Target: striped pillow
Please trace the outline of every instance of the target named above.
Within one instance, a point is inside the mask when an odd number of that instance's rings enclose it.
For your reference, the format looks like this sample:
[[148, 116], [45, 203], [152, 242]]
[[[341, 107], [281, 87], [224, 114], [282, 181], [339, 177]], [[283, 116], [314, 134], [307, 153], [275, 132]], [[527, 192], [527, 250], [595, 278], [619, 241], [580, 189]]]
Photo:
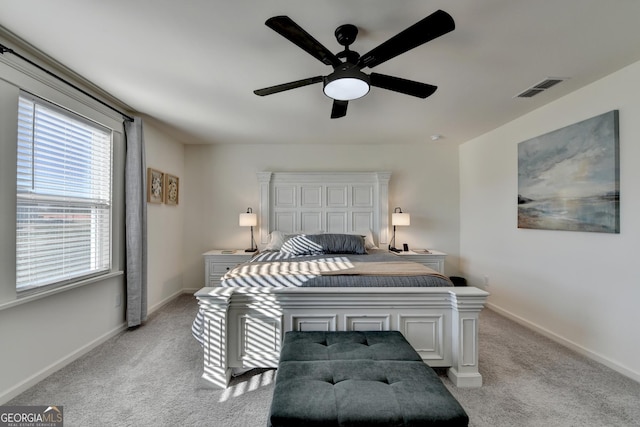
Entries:
[[308, 238], [306, 234], [299, 234], [301, 235], [296, 235], [290, 238], [283, 243], [280, 250], [283, 252], [292, 254], [297, 255], [306, 255], [323, 254], [323, 248], [320, 244], [316, 243]]

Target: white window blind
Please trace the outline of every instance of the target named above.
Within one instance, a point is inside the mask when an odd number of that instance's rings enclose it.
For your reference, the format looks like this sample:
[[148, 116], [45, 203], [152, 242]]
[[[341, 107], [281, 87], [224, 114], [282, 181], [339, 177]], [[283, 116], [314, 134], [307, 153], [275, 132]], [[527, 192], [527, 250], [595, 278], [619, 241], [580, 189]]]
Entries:
[[17, 206], [16, 289], [21, 292], [44, 286], [62, 284], [111, 270], [111, 202], [112, 136], [110, 130], [31, 95], [22, 92], [19, 101], [17, 156]]

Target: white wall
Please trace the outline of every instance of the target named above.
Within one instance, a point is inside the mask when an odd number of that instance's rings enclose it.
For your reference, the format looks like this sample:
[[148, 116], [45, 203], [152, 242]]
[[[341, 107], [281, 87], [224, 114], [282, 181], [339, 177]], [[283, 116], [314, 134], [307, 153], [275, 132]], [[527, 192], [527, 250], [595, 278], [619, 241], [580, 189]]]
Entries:
[[154, 204], [147, 203], [148, 239], [148, 305], [150, 313], [182, 292], [183, 286], [182, 269], [183, 249], [186, 242], [183, 237], [185, 204], [183, 189], [185, 185], [184, 172], [184, 148], [183, 144], [166, 135], [152, 118], [143, 117], [143, 132], [145, 144], [147, 166], [160, 171], [179, 177], [179, 205]]
[[[474, 286], [483, 287], [483, 276], [489, 276], [489, 306], [640, 381], [640, 340], [636, 329], [640, 321], [640, 275], [637, 268], [637, 252], [640, 241], [640, 169], [636, 164], [640, 156], [640, 66], [639, 62], [480, 137], [466, 143], [460, 147], [460, 240], [461, 268]], [[528, 139], [615, 109], [620, 111], [620, 152], [621, 234], [609, 234], [517, 229], [517, 144]]]
[[[115, 304], [124, 291], [124, 281], [120, 256], [124, 243], [121, 237], [124, 204], [118, 199], [122, 194], [122, 176], [124, 169], [124, 142], [121, 123], [88, 103], [80, 102], [72, 94], [58, 90], [55, 85], [45, 77], [24, 74], [6, 63], [4, 54], [0, 66], [0, 206], [0, 346], [1, 350], [0, 377], [0, 404], [6, 401], [122, 329], [124, 325], [124, 306]], [[117, 175], [114, 181], [114, 204], [113, 227], [117, 237], [113, 241], [114, 263], [114, 273], [107, 278], [92, 281], [79, 287], [67, 286], [66, 290], [37, 299], [33, 297], [17, 298], [15, 275], [16, 173], [17, 109], [19, 92], [21, 88], [78, 112], [107, 126], [114, 130], [114, 166]]]
[[[105, 116], [100, 108], [75, 91], [37, 75], [28, 75], [2, 62], [7, 56], [3, 55], [0, 61], [0, 347], [0, 404], [4, 403], [125, 328], [124, 307], [124, 241], [123, 237], [124, 217], [123, 185], [125, 145], [120, 116]], [[20, 88], [60, 104], [111, 127], [114, 131], [114, 229], [117, 237], [114, 241], [114, 273], [107, 278], [39, 298], [17, 298], [15, 287], [15, 261], [17, 101]], [[183, 207], [182, 201], [176, 208], [163, 205], [150, 206], [148, 214], [149, 228], [149, 255], [148, 296], [149, 310], [153, 311], [182, 291]], [[166, 136], [152, 119], [145, 119], [144, 134], [149, 165], [182, 178], [184, 171], [184, 154], [182, 144]]]
[[190, 145], [185, 147], [185, 196], [187, 200], [185, 220], [185, 263], [184, 282], [185, 288], [196, 290], [204, 285], [204, 265], [201, 253], [214, 248], [249, 248], [249, 230], [238, 226], [238, 214], [250, 207], [256, 210], [258, 206], [258, 183], [256, 173], [263, 171], [392, 171], [389, 193], [391, 207], [398, 206], [411, 214], [411, 226], [397, 228], [397, 244], [407, 242], [410, 247], [423, 247], [434, 248], [449, 253], [445, 267], [446, 273], [452, 275], [458, 272], [459, 219], [458, 214], [458, 160], [457, 147], [447, 145], [444, 141], [423, 143], [394, 143], [370, 146], [357, 144], [347, 145], [250, 145], [221, 144], [210, 146]]

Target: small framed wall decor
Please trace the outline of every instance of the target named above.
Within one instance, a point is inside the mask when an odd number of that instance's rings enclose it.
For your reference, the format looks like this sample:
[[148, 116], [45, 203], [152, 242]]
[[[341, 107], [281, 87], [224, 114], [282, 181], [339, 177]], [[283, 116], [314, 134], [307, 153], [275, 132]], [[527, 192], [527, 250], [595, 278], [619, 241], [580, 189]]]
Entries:
[[165, 192], [164, 200], [165, 204], [170, 205], [178, 205], [179, 201], [179, 177], [169, 174], [165, 174], [164, 178], [165, 178], [164, 184]]
[[148, 167], [147, 172], [147, 203], [156, 203], [160, 204], [163, 203], [164, 197], [164, 173], [154, 169]]

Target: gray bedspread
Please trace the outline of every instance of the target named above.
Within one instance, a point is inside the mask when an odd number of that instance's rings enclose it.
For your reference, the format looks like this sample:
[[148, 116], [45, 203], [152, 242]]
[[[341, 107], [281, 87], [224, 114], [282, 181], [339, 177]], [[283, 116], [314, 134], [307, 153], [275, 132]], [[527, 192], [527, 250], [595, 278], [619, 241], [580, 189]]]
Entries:
[[[424, 267], [425, 273], [417, 273], [408, 268], [406, 273], [399, 271], [398, 274], [370, 275], [363, 273], [354, 274], [349, 271], [355, 271], [354, 265], [360, 265], [359, 271], [366, 268], [366, 263], [380, 263], [390, 261], [397, 265], [403, 261], [397, 256], [381, 250], [374, 250], [365, 255], [347, 254], [330, 254], [295, 256], [280, 252], [262, 252], [248, 262], [240, 265], [226, 273], [222, 278], [221, 287], [435, 287], [452, 286], [451, 280], [436, 272]], [[408, 267], [416, 264], [407, 261]]]
[[[450, 280], [434, 271], [430, 274], [420, 275], [403, 275], [399, 276], [387, 275], [382, 276], [355, 274], [338, 275], [334, 274], [325, 275], [304, 270], [304, 273], [296, 270], [296, 266], [291, 264], [285, 268], [286, 274], [268, 274], [269, 270], [278, 269], [277, 263], [303, 263], [307, 269], [309, 262], [321, 262], [330, 258], [332, 265], [343, 263], [347, 266], [354, 263], [379, 262], [390, 261], [397, 262], [400, 257], [383, 250], [370, 250], [368, 254], [363, 255], [345, 254], [331, 254], [295, 256], [277, 251], [264, 252], [260, 253], [247, 263], [243, 263], [226, 273], [221, 282], [221, 286], [226, 287], [381, 287], [448, 287], [454, 285]], [[203, 345], [203, 327], [204, 315], [200, 308], [192, 325], [192, 335]], [[239, 274], [243, 271], [250, 272], [250, 274]]]

